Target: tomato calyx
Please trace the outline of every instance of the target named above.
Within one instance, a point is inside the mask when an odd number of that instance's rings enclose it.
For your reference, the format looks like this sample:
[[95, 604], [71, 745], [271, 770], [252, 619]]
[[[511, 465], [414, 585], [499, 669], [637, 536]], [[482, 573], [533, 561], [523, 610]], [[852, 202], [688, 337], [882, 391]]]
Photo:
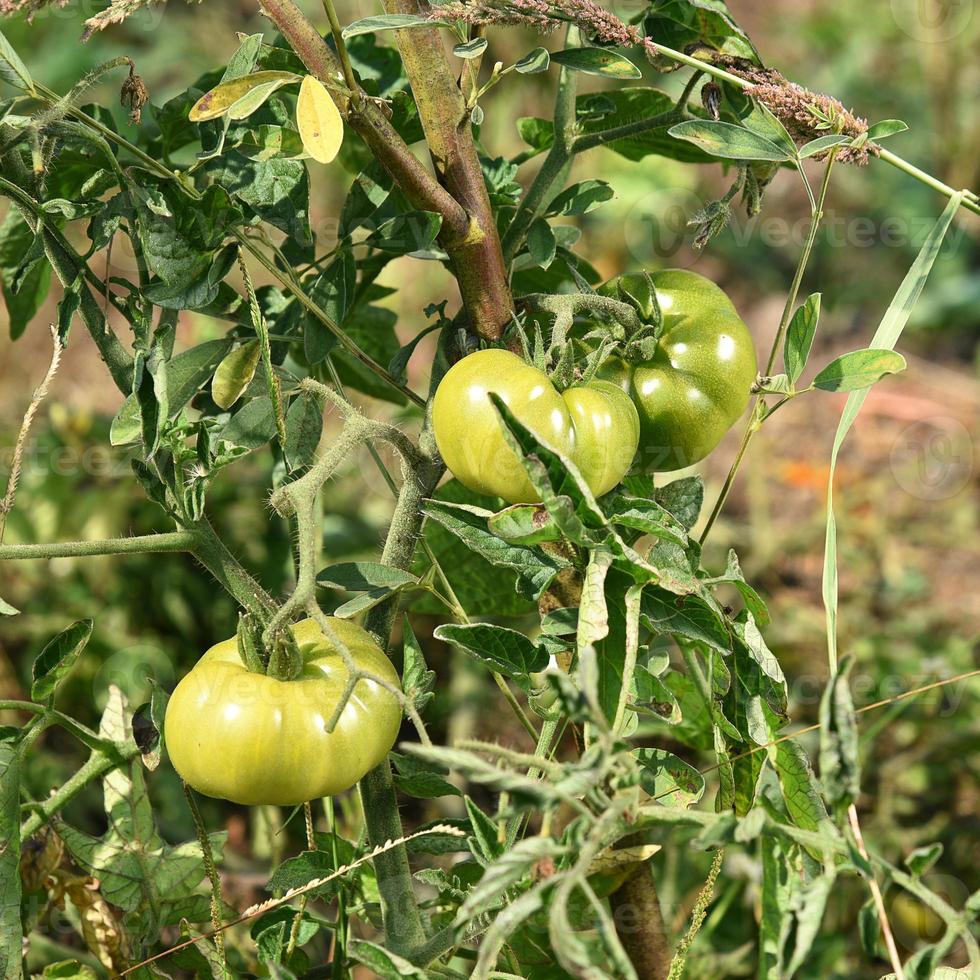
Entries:
[[293, 680], [302, 672], [303, 657], [292, 631], [289, 627], [283, 626], [275, 630], [269, 642], [264, 639], [264, 623], [252, 612], [241, 612], [239, 618], [236, 639], [239, 658], [250, 672], [267, 675], [278, 680]]

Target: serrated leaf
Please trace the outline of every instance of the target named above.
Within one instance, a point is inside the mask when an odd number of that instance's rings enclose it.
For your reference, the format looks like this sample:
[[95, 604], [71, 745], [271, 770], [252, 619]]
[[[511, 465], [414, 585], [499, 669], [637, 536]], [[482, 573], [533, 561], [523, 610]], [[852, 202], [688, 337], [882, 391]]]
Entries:
[[319, 398], [311, 392], [303, 391], [290, 404], [285, 420], [286, 438], [283, 449], [291, 470], [298, 470], [311, 465], [315, 458], [323, 427], [323, 411]]
[[545, 669], [548, 663], [548, 655], [542, 648], [538, 647], [522, 633], [504, 627], [481, 623], [471, 624], [445, 624], [438, 627], [433, 634], [436, 638], [455, 645], [466, 652], [491, 669], [518, 681], [526, 680], [528, 674]]
[[791, 159], [791, 155], [768, 139], [744, 127], [722, 121], [702, 120], [689, 120], [673, 125], [668, 132], [672, 137], [693, 143], [711, 155], [726, 159], [783, 162]]
[[297, 125], [305, 150], [313, 159], [322, 164], [328, 164], [335, 159], [343, 142], [344, 130], [343, 120], [335, 103], [321, 82], [310, 74], [303, 78], [296, 106], [296, 117]]
[[[167, 363], [167, 401], [171, 417], [175, 416], [194, 396], [212, 374], [232, 344], [227, 338], [205, 342], [173, 357]], [[135, 396], [130, 395], [114, 418], [110, 428], [110, 443], [115, 446], [129, 444], [140, 439], [140, 424], [139, 407]]]
[[228, 409], [237, 401], [253, 379], [261, 357], [261, 346], [258, 340], [252, 340], [228, 353], [218, 366], [212, 379], [211, 388], [212, 398], [221, 409]]
[[815, 377], [813, 381], [814, 388], [831, 391], [856, 391], [869, 387], [886, 375], [898, 373], [904, 370], [906, 366], [905, 358], [896, 351], [873, 348], [867, 348], [842, 355], [824, 367]]
[[243, 119], [259, 108], [276, 90], [288, 84], [300, 81], [301, 76], [292, 72], [278, 71], [259, 71], [223, 82], [208, 92], [197, 101], [188, 114], [189, 121], [198, 123], [218, 118], [226, 114], [233, 120]]
[[563, 50], [551, 53], [551, 61], [571, 70], [588, 74], [623, 80], [642, 78], [642, 73], [632, 61], [614, 51], [604, 48], [568, 48]]
[[527, 250], [533, 262], [540, 267], [547, 269], [554, 260], [557, 248], [557, 241], [550, 225], [544, 218], [538, 218], [531, 224], [527, 234]]
[[74, 665], [91, 637], [94, 624], [92, 619], [83, 619], [72, 624], [48, 642], [33, 663], [32, 674], [31, 699], [38, 702], [44, 701], [53, 695], [57, 687]]
[[821, 293], [814, 293], [809, 295], [802, 305], [794, 312], [787, 331], [783, 352], [783, 358], [786, 374], [790, 382], [795, 384], [805, 368], [818, 324], [821, 300]]

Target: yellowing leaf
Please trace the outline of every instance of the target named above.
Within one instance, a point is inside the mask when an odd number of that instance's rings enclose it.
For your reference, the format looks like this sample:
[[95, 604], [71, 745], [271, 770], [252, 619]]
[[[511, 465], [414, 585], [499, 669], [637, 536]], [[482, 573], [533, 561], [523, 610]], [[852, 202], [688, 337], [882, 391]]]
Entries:
[[306, 152], [319, 163], [326, 164], [332, 162], [339, 151], [343, 138], [343, 121], [338, 109], [323, 85], [314, 77], [306, 76], [302, 82], [296, 108], [297, 124]]
[[228, 114], [231, 119], [244, 119], [262, 105], [266, 99], [280, 87], [299, 80], [300, 76], [288, 71], [259, 71], [220, 84], [202, 96], [189, 112], [189, 121], [202, 122]]
[[228, 409], [237, 401], [253, 378], [259, 362], [261, 351], [259, 340], [253, 340], [227, 354], [216, 369], [211, 386], [212, 397], [216, 404], [223, 409]]

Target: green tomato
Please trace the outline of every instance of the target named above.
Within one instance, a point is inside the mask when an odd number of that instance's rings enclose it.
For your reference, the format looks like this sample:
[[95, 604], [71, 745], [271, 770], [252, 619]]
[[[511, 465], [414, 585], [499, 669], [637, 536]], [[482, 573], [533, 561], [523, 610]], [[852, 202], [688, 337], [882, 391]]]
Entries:
[[572, 460], [596, 497], [607, 492], [619, 483], [632, 464], [639, 438], [639, 417], [629, 398], [614, 384], [601, 380], [559, 393], [546, 375], [511, 352], [500, 349], [488, 349], [473, 353], [456, 363], [442, 379], [433, 400], [432, 419], [437, 446], [448, 468], [463, 485], [476, 492], [499, 497], [510, 503], [537, 502], [540, 498], [529, 480], [520, 460], [507, 443], [501, 420], [488, 395], [495, 392], [522, 423], [532, 430], [542, 443]]
[[[299, 677], [288, 682], [248, 670], [240, 659], [235, 636], [210, 648], [177, 686], [168, 703], [165, 719], [165, 740], [172, 764], [184, 781], [200, 793], [242, 804], [290, 806], [345, 791], [384, 759], [395, 742], [403, 715], [398, 697], [374, 680], [359, 679], [332, 732], [325, 729], [343, 694], [349, 674], [342, 657], [314, 620], [307, 619], [290, 627], [304, 659]], [[330, 622], [339, 640], [347, 646], [354, 666], [398, 687], [400, 678], [384, 652], [366, 631], [349, 621], [332, 618]]]
[[[688, 270], [664, 270], [651, 275], [663, 319], [663, 332], [652, 360], [630, 365], [618, 358], [609, 359], [600, 370], [599, 375], [617, 383], [630, 394], [640, 416], [640, 463], [647, 469], [669, 471], [688, 466], [707, 456], [746, 409], [758, 369], [753, 339], [726, 293], [707, 278]], [[600, 293], [617, 296], [617, 278], [602, 286]]]

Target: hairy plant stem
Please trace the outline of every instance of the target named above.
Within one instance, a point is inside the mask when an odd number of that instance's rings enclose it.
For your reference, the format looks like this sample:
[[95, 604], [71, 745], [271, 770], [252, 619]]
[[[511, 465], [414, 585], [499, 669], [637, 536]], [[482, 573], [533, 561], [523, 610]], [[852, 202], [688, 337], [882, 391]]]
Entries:
[[[427, 938], [415, 895], [411, 870], [405, 845], [400, 845], [377, 856], [374, 863], [381, 899], [386, 941], [391, 950], [413, 960], [424, 954]], [[414, 479], [406, 494], [404, 485], [395, 509], [381, 558], [383, 564], [406, 570], [411, 566], [423, 520], [421, 508], [423, 500], [433, 492], [444, 470], [440, 464], [429, 463], [413, 474]], [[373, 847], [404, 836], [390, 762], [386, 760], [363, 777], [359, 785], [369, 841]], [[388, 646], [398, 600], [389, 600], [370, 611], [364, 626], [378, 637], [383, 646]]]
[[[811, 218], [806, 239], [798, 261], [778, 326], [767, 360], [764, 374], [768, 376], [771, 372], [782, 345], [790, 321], [794, 312], [802, 279], [811, 254], [823, 213], [835, 156], [832, 151], [825, 167], [819, 192], [811, 210]], [[728, 497], [751, 440], [760, 427], [765, 416], [765, 394], [760, 394], [755, 401], [737, 453], [699, 539], [699, 543], [703, 546]]]
[[21, 827], [21, 835], [23, 839], [33, 834], [78, 795], [92, 780], [100, 777], [135, 757], [139, 751], [135, 743], [129, 743], [119, 750], [115, 755], [104, 752], [95, 753], [64, 783], [46, 799], [28, 805], [33, 811]]
[[215, 864], [211, 844], [204, 821], [192, 789], [187, 783], [182, 781], [183, 792], [191, 814], [202, 855], [203, 862], [211, 890], [210, 913], [215, 945], [222, 968], [226, 970], [225, 948], [222, 930], [222, 918], [221, 883]]
[[193, 531], [178, 531], [174, 532], [108, 539], [31, 544], [0, 545], [0, 560], [16, 560], [47, 559], [65, 557], [84, 557], [120, 554], [191, 551], [196, 539]]

